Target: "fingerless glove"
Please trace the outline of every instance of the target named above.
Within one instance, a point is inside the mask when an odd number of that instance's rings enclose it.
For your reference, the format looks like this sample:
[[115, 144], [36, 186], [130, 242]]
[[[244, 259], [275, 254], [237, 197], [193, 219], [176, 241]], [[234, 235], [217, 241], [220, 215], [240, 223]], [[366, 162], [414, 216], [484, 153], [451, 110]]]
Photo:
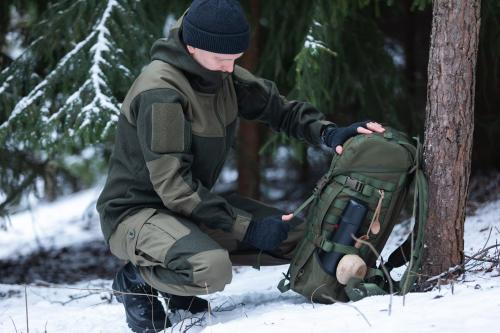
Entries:
[[323, 129], [321, 137], [322, 139], [322, 143], [326, 145], [331, 148], [335, 149], [338, 145], [342, 145], [350, 138], [358, 134], [357, 129], [359, 127], [366, 127], [369, 121], [365, 121], [363, 122], [358, 122], [354, 123], [349, 126], [345, 127], [338, 127], [334, 125], [329, 125]]
[[243, 242], [262, 250], [269, 251], [276, 250], [284, 240], [288, 237], [288, 233], [290, 229], [290, 225], [287, 223], [282, 221], [281, 216], [272, 216], [259, 220], [255, 220], [250, 223], [244, 238]]

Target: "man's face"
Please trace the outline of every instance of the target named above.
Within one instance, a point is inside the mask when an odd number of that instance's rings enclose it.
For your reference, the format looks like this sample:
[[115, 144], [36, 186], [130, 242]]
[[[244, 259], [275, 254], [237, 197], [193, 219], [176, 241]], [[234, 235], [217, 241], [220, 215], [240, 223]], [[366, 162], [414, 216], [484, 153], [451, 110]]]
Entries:
[[197, 62], [205, 68], [212, 71], [219, 71], [231, 73], [234, 69], [235, 60], [242, 56], [244, 53], [234, 54], [223, 54], [215, 53], [208, 51], [200, 49], [187, 45], [188, 51]]

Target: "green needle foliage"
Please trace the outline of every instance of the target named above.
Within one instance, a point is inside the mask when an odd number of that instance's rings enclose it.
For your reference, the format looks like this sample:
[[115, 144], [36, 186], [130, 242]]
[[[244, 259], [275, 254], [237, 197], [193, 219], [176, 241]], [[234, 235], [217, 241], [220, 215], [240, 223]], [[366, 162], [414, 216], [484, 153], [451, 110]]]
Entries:
[[[395, 1], [360, 0], [356, 1], [348, 0], [316, 0], [309, 3], [310, 9], [305, 16], [308, 20], [301, 42], [302, 47], [297, 52], [290, 70], [294, 84], [288, 98], [309, 101], [340, 126], [344, 126], [355, 121], [370, 119], [386, 123], [404, 130], [410, 118], [399, 110], [409, 110], [410, 99], [405, 84], [404, 71], [394, 58], [405, 56], [394, 54], [393, 46], [379, 26], [381, 18], [381, 9], [393, 6]], [[305, 147], [300, 143], [287, 139], [283, 134], [272, 137], [263, 148], [261, 152], [272, 152], [278, 144], [292, 144], [297, 158], [302, 160], [305, 155]], [[427, 0], [415, 0], [412, 5], [413, 10], [421, 10], [431, 3]]]
[[82, 175], [72, 174], [67, 164], [69, 155], [72, 164], [85, 148], [94, 146], [98, 149], [89, 159], [80, 159], [85, 163], [103, 159], [99, 152], [103, 147], [99, 144], [111, 142], [121, 102], [131, 84], [149, 58], [149, 50], [155, 39], [161, 37], [167, 13], [172, 13], [175, 18], [187, 7], [189, 1], [82, 0], [63, 0], [50, 3], [41, 21], [33, 29], [25, 52], [0, 74], [0, 142], [2, 146], [0, 153], [0, 184], [5, 200], [0, 205], [0, 214], [5, 213], [7, 206], [16, 202], [21, 194], [35, 189], [35, 179], [60, 178], [73, 179]]
[[400, 98], [401, 90], [401, 79], [393, 60], [385, 45], [384, 35], [377, 25], [378, 2], [366, 1], [332, 1], [324, 0], [315, 2], [315, 12], [303, 48], [296, 58], [296, 86], [295, 94], [300, 98], [310, 101], [326, 113], [333, 113], [338, 121], [342, 124], [368, 118], [386, 121], [392, 116], [390, 122], [396, 125], [397, 121], [393, 107], [395, 99]]

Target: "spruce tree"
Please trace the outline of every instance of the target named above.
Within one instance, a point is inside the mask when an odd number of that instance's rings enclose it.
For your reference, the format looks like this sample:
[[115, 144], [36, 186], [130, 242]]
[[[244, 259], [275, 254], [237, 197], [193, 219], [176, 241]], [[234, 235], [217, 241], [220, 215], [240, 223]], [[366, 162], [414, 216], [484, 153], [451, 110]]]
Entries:
[[[88, 165], [101, 160], [106, 146], [112, 140], [121, 102], [129, 87], [149, 58], [149, 50], [155, 39], [162, 37], [165, 21], [169, 13], [176, 18], [188, 5], [189, 1], [83, 0], [51, 1], [42, 19], [34, 28], [30, 35], [26, 49], [22, 55], [0, 73], [0, 169], [0, 214], [5, 214], [8, 206], [17, 202], [21, 195], [37, 189], [37, 180], [44, 180], [45, 193], [64, 191], [63, 184], [73, 183], [75, 187], [81, 186], [79, 176], [70, 165], [77, 161]], [[82, 155], [84, 148], [94, 147]], [[59, 186], [47, 188], [52, 182]]]

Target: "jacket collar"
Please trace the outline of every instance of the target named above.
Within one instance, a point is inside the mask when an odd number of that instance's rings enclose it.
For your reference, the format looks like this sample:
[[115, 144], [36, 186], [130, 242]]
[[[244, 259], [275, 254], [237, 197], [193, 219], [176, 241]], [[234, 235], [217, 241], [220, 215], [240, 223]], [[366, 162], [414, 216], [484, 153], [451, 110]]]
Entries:
[[189, 53], [186, 47], [182, 41], [182, 23], [185, 13], [175, 24], [170, 31], [168, 38], [163, 38], [156, 41], [153, 45], [151, 51], [151, 60], [160, 60], [170, 64], [175, 67], [183, 71], [193, 88], [198, 91], [206, 93], [215, 93], [221, 87], [223, 79], [229, 75], [220, 71], [212, 71], [205, 68], [198, 63]]

